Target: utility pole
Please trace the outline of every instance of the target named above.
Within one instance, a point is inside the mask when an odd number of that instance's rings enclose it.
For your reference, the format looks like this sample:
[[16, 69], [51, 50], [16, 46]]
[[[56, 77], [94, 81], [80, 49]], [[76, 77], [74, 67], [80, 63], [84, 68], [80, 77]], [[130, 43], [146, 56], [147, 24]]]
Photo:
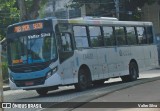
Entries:
[[119, 11], [120, 13], [119, 6], [119, 0], [114, 0], [116, 11], [116, 16], [119, 20]]
[[[1, 57], [2, 47], [0, 42], [0, 102], [3, 102], [3, 85], [2, 72], [2, 64]], [[2, 111], [4, 110], [0, 108], [0, 111]]]

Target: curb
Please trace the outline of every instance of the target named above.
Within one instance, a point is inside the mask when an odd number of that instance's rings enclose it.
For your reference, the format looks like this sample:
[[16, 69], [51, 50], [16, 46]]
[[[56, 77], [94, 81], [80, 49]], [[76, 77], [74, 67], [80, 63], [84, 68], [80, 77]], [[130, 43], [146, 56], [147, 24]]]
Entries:
[[3, 91], [7, 91], [11, 89], [10, 88], [9, 86], [3, 86]]

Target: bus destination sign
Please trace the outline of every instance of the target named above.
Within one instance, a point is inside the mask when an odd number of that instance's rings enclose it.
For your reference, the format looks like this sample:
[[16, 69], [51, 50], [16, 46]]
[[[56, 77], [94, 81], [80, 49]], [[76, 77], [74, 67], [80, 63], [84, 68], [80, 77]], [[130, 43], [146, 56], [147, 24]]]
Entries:
[[43, 27], [43, 23], [39, 22], [39, 23], [28, 24], [17, 26], [14, 27], [14, 32], [16, 33], [28, 31], [33, 30], [42, 29]]

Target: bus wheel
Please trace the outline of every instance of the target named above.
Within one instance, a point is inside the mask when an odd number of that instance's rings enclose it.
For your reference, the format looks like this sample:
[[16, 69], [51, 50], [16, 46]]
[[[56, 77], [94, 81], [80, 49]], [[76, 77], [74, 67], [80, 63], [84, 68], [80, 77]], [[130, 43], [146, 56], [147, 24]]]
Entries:
[[127, 82], [133, 81], [137, 80], [139, 71], [138, 72], [138, 67], [136, 63], [135, 62], [131, 62], [129, 66], [129, 75], [123, 76], [121, 77], [122, 81]]
[[37, 89], [36, 91], [40, 96], [44, 96], [48, 93], [48, 89], [44, 88], [40, 88], [42, 89]]
[[77, 91], [81, 91], [86, 90], [90, 85], [91, 87], [91, 79], [89, 75], [90, 75], [89, 72], [89, 71], [90, 70], [81, 68], [78, 73], [78, 82], [79, 83], [75, 84], [75, 88]]

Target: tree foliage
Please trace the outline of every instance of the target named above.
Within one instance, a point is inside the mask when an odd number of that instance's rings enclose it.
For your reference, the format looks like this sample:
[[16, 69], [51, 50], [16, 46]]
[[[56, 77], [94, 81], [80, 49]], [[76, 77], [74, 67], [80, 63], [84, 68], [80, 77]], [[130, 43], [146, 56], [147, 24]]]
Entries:
[[47, 0], [17, 0], [18, 10], [19, 8], [20, 14], [20, 21], [30, 20], [33, 19], [37, 19], [35, 18], [39, 17], [39, 10], [49, 1]]
[[[91, 4], [92, 5], [95, 4], [99, 4], [99, 6], [92, 15], [102, 16], [105, 15], [105, 16], [110, 14], [106, 14], [108, 13], [113, 14], [113, 11], [115, 14], [115, 3], [114, 1], [116, 0], [72, 0], [72, 4], [69, 6], [73, 8], [76, 7], [80, 7], [84, 5], [85, 3], [86, 7], [88, 7], [92, 8]], [[160, 5], [160, 0], [119, 0], [120, 13], [121, 15], [128, 14], [128, 12], [132, 12], [132, 18], [139, 18], [140, 16], [140, 12], [139, 14], [138, 9], [144, 6], [144, 4], [146, 4], [150, 5], [156, 2], [158, 2]], [[125, 16], [124, 18], [126, 18]]]
[[[150, 5], [151, 4], [155, 3], [156, 2], [160, 3], [160, 0], [119, 0], [121, 4], [122, 1], [122, 3], [127, 2], [129, 2], [127, 3], [133, 6], [130, 8], [137, 7], [141, 7], [146, 3]], [[94, 3], [101, 4], [105, 4], [114, 3], [115, 0], [71, 0], [73, 5], [76, 4], [78, 6], [82, 6], [83, 4]]]
[[16, 6], [16, 0], [0, 0], [0, 40], [4, 38], [5, 36], [7, 26], [13, 23], [18, 21], [19, 19], [19, 12]]
[[38, 12], [41, 6], [42, 6], [49, 0], [0, 0], [0, 40], [1, 40], [6, 36], [5, 32], [6, 34], [6, 28], [10, 25], [17, 22], [22, 21], [33, 19], [37, 18], [39, 16]]
[[20, 21], [28, 20], [37, 18], [39, 15], [38, 11], [39, 11], [41, 6], [45, 4], [47, 1], [48, 0], [17, 0], [18, 4], [18, 7], [20, 11]]

